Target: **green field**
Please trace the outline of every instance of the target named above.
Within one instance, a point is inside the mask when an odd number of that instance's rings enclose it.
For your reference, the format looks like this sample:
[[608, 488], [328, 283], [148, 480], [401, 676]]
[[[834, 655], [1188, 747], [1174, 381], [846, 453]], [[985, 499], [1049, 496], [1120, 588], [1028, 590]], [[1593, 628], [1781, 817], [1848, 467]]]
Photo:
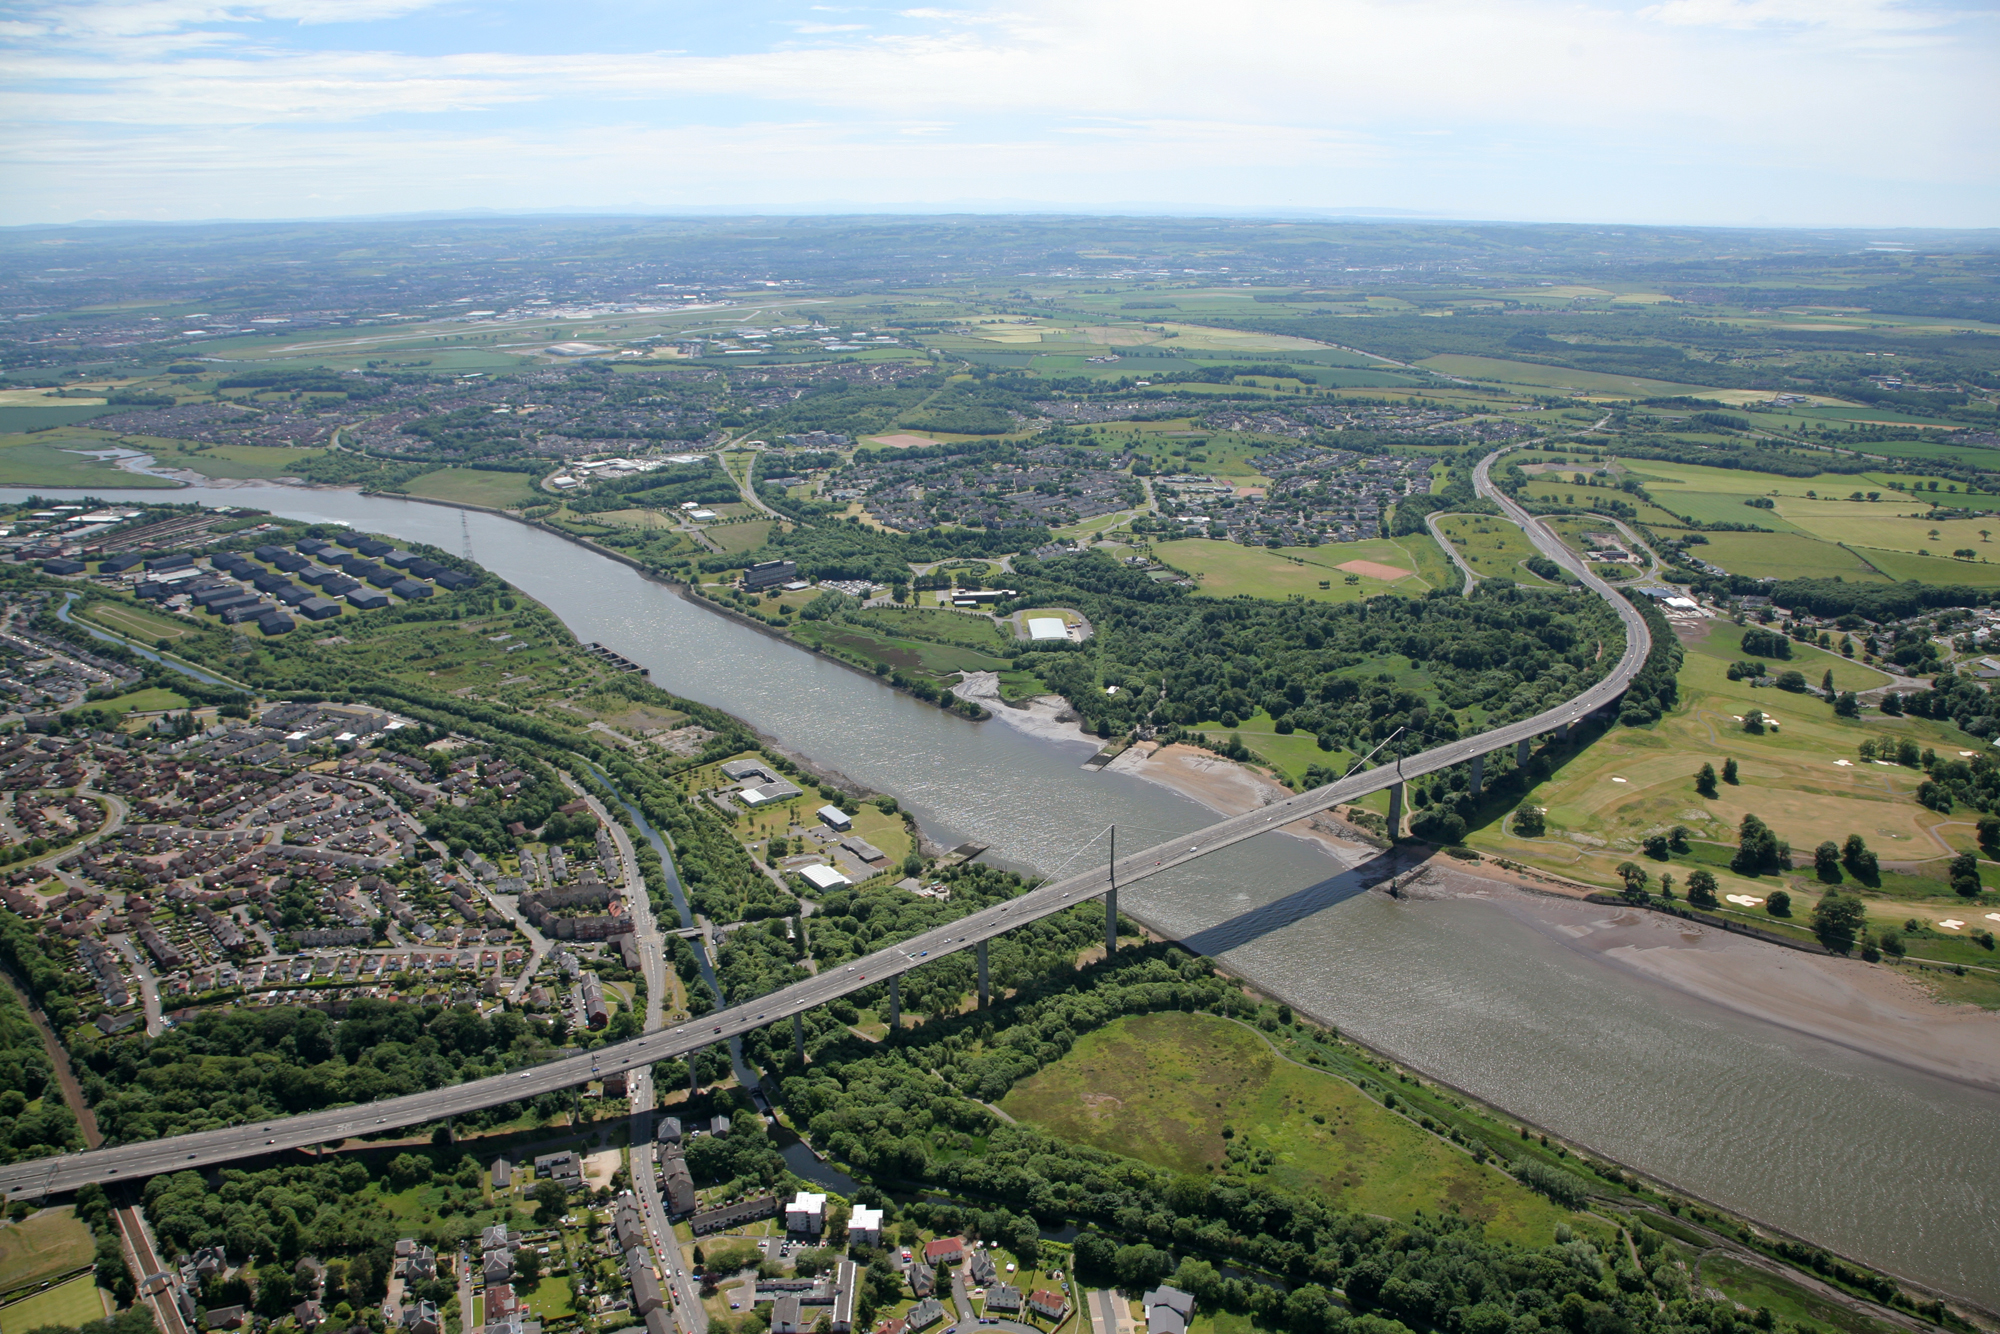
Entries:
[[299, 463], [324, 455], [327, 450], [315, 448], [293, 448], [238, 445], [201, 446], [197, 443], [148, 439], [141, 441], [133, 438], [131, 447], [148, 449], [161, 467], [186, 468], [211, 478], [248, 480], [295, 476]]
[[1344, 752], [1328, 752], [1320, 749], [1315, 735], [1306, 731], [1278, 734], [1274, 721], [1265, 710], [1260, 709], [1233, 729], [1213, 720], [1197, 724], [1188, 730], [1206, 733], [1213, 742], [1225, 744], [1230, 733], [1236, 733], [1249, 749], [1295, 783], [1302, 782], [1310, 766], [1338, 767], [1346, 763], [1348, 758]]
[[175, 489], [179, 484], [169, 480], [121, 470], [110, 461], [91, 458], [63, 446], [86, 448], [106, 448], [100, 440], [89, 436], [70, 436], [58, 430], [34, 435], [0, 435], [0, 485], [30, 487], [149, 489]]
[[76, 1218], [70, 1205], [40, 1210], [22, 1220], [0, 1226], [0, 1292], [8, 1292], [27, 1285], [37, 1284], [93, 1263], [93, 1240], [87, 1227]]
[[0, 1309], [0, 1334], [21, 1334], [45, 1326], [65, 1326], [73, 1328], [106, 1317], [105, 1305], [93, 1277], [87, 1274]]
[[[1418, 597], [1433, 587], [1456, 587], [1459, 581], [1434, 541], [1427, 535], [1273, 550], [1208, 539], [1184, 539], [1154, 544], [1154, 557], [1195, 579], [1202, 592], [1223, 598], [1248, 593], [1255, 597], [1281, 599], [1295, 595], [1328, 602], [1354, 601], [1392, 591]], [[1350, 585], [1341, 564], [1365, 562], [1408, 572], [1398, 579], [1384, 579], [1365, 574]]]
[[1716, 396], [1720, 391], [1708, 388], [1627, 376], [1574, 370], [1554, 366], [1469, 355], [1439, 355], [1416, 362], [1421, 367], [1455, 376], [1497, 383], [1526, 385], [1535, 387], [1580, 390], [1588, 393], [1637, 397], [1678, 396]]
[[177, 639], [195, 633], [196, 627], [175, 617], [119, 602], [100, 601], [86, 608], [80, 613], [85, 619], [94, 621], [107, 628], [132, 637], [152, 647], [160, 638]]
[[1539, 553], [1519, 526], [1507, 520], [1483, 515], [1449, 515], [1438, 517], [1438, 528], [1471, 564], [1475, 574], [1485, 578], [1505, 577], [1530, 587], [1557, 587], [1554, 583], [1535, 574], [1524, 566], [1523, 562]]
[[[1693, 555], [1731, 572], [1751, 577], [1784, 579], [1841, 577], [1852, 582], [1889, 582], [1888, 577], [1871, 567], [1870, 563], [1837, 545], [1800, 533], [1717, 533], [1706, 534], [1707, 544], [1690, 548]], [[1964, 562], [1939, 562], [1964, 568]]]
[[875, 632], [842, 623], [802, 622], [794, 632], [796, 639], [866, 661], [943, 677], [963, 671], [999, 671], [1008, 668], [1008, 660], [973, 648]]
[[1417, 1212], [1454, 1211], [1485, 1224], [1490, 1235], [1544, 1246], [1568, 1213], [1376, 1103], [1344, 1080], [1282, 1059], [1254, 1029], [1201, 1014], [1164, 1013], [1126, 1018], [1083, 1036], [1063, 1058], [1016, 1085], [999, 1106], [1011, 1116], [1060, 1136], [1200, 1177], [1227, 1170], [1229, 1149], [1269, 1152], [1273, 1161], [1249, 1175], [1349, 1210], [1408, 1220]]
[[535, 491], [533, 475], [522, 473], [489, 471], [465, 468], [446, 468], [419, 476], [400, 488], [404, 493], [414, 497], [448, 501], [497, 509], [517, 508], [548, 499]]
[[123, 714], [136, 711], [160, 711], [186, 708], [189, 701], [184, 697], [168, 689], [154, 687], [94, 702], [89, 706]]
[[774, 520], [755, 521], [716, 525], [705, 529], [705, 535], [723, 551], [731, 554], [752, 551], [764, 545], [774, 525]]

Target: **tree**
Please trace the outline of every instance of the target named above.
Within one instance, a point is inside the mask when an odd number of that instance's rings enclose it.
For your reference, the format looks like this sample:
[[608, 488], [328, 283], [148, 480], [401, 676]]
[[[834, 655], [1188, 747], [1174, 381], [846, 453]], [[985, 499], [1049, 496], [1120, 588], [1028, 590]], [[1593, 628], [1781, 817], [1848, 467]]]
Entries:
[[543, 1226], [552, 1226], [559, 1222], [568, 1206], [568, 1192], [562, 1185], [552, 1180], [544, 1180], [536, 1185], [532, 1197], [536, 1203], [535, 1220]]
[[1737, 761], [1732, 757], [1725, 760], [1722, 772], [1722, 780], [1731, 785], [1737, 785], [1739, 781]]
[[1542, 837], [1546, 828], [1544, 811], [1538, 807], [1524, 805], [1516, 810], [1513, 819], [1513, 831], [1519, 836], [1531, 838]]
[[1778, 838], [1760, 818], [1753, 814], [1746, 814], [1740, 824], [1738, 849], [1731, 862], [1731, 869], [1745, 875], [1754, 875], [1790, 869], [1790, 846]]
[[1645, 836], [1642, 842], [1642, 848], [1647, 855], [1658, 860], [1666, 860], [1669, 854], [1668, 837], [1665, 833], [1654, 833]]
[[1667, 845], [1670, 851], [1676, 854], [1685, 854], [1689, 852], [1691, 833], [1685, 825], [1674, 825], [1667, 835]]
[[1952, 889], [1961, 896], [1970, 899], [1978, 899], [1982, 888], [1977, 855], [1967, 852], [1954, 857], [1949, 865], [1949, 878]]
[[1636, 864], [1628, 861], [1621, 863], [1615, 870], [1623, 882], [1625, 894], [1629, 897], [1640, 898], [1644, 896], [1649, 877], [1647, 872]]
[[1836, 716], [1850, 718], [1858, 718], [1860, 709], [1857, 694], [1851, 690], [1839, 694], [1834, 700], [1834, 711]]
[[1769, 914], [1776, 917], [1785, 918], [1790, 916], [1791, 908], [1791, 898], [1788, 892], [1781, 890], [1776, 890], [1771, 893], [1766, 902], [1766, 909]]
[[1816, 846], [1814, 856], [1815, 871], [1821, 880], [1831, 884], [1840, 884], [1842, 879], [1840, 869], [1840, 849], [1832, 840], [1824, 840]]
[[1834, 698], [1836, 693], [1832, 673], [1829, 667], [1824, 673], [1821, 685], [1821, 693], [1830, 700]]
[[[1762, 711], [1754, 708], [1747, 710], [1743, 717], [1742, 730], [1747, 733], [1762, 735], [1765, 730], [1765, 716]], [[1733, 759], [1726, 768], [1725, 775], [1734, 765]], [[1803, 686], [1803, 677], [1799, 683]]]
[[1689, 874], [1687, 885], [1687, 893], [1689, 904], [1700, 907], [1715, 907], [1718, 902], [1716, 891], [1717, 883], [1715, 876], [1707, 869], [1697, 869]]
[[1662, 899], [1669, 901], [1673, 899], [1673, 886], [1675, 882], [1675, 876], [1670, 872], [1664, 872], [1660, 878], [1660, 895]]
[[516, 1250], [514, 1257], [516, 1276], [515, 1285], [519, 1291], [531, 1292], [537, 1288], [541, 1278], [542, 1258], [536, 1247], [524, 1245]]
[[1713, 764], [1705, 762], [1696, 776], [1695, 785], [1698, 793], [1703, 796], [1712, 798], [1717, 796], [1717, 776]]
[[1871, 884], [1880, 876], [1877, 855], [1868, 848], [1862, 836], [1857, 833], [1850, 833], [1843, 844], [1841, 861], [1844, 867], [1858, 879]]
[[1865, 906], [1859, 897], [1830, 890], [1815, 907], [1813, 914], [1813, 929], [1816, 936], [1829, 951], [1844, 955], [1852, 949], [1866, 921]]
[[1990, 816], [1982, 816], [1977, 823], [1977, 840], [1982, 847], [1993, 847], [2000, 842], [2000, 817]]

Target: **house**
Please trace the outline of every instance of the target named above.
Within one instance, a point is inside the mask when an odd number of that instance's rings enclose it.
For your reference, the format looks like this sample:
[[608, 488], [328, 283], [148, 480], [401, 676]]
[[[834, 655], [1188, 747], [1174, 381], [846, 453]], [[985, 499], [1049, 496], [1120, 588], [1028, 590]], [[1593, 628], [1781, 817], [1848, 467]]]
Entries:
[[681, 1143], [683, 1134], [681, 1122], [678, 1117], [668, 1116], [660, 1121], [656, 1129], [656, 1139], [659, 1143], [677, 1145]]
[[964, 1250], [962, 1238], [954, 1237], [934, 1239], [924, 1245], [924, 1259], [927, 1264], [940, 1267], [955, 1266], [964, 1259]]
[[851, 1334], [854, 1322], [853, 1309], [859, 1295], [860, 1270], [853, 1260], [843, 1257], [838, 1260], [834, 1275], [833, 1307], [830, 1322], [832, 1334]]
[[1191, 1322], [1195, 1304], [1192, 1295], [1167, 1285], [1161, 1286], [1143, 1295], [1142, 1302], [1149, 1334], [1185, 1334]]
[[1022, 1310], [1023, 1298], [1019, 1289], [1010, 1283], [1000, 1282], [988, 1286], [984, 1304], [984, 1313], [988, 1315], [1003, 1314], [1016, 1315]]
[[323, 1320], [323, 1311], [319, 1302], [308, 1300], [297, 1304], [293, 1309], [292, 1315], [301, 1329], [313, 1329]]
[[832, 805], [824, 805], [816, 811], [816, 817], [829, 828], [837, 832], [846, 832], [852, 829], [853, 823], [852, 818]]
[[613, 1226], [620, 1251], [626, 1251], [645, 1245], [646, 1233], [642, 1216], [635, 1204], [627, 1199], [619, 1202], [614, 1214]]
[[496, 1158], [492, 1166], [491, 1173], [492, 1188], [496, 1191], [511, 1189], [512, 1164], [503, 1156]]
[[208, 1309], [203, 1325], [209, 1329], [235, 1330], [243, 1326], [245, 1315], [245, 1309], [241, 1304]]
[[933, 1295], [936, 1290], [936, 1273], [930, 1266], [920, 1261], [914, 1261], [907, 1267], [906, 1276], [914, 1296], [921, 1299]]
[[984, 1286], [992, 1284], [998, 1278], [998, 1270], [989, 1253], [982, 1249], [975, 1249], [971, 1254], [969, 1268], [969, 1277], [975, 1286]]
[[777, 1298], [772, 1307], [770, 1327], [771, 1334], [807, 1334], [811, 1326], [803, 1312], [800, 1297], [796, 1294], [785, 1294]]
[[628, 1096], [629, 1088], [627, 1071], [614, 1071], [603, 1074], [602, 1081], [603, 1096], [607, 1098], [622, 1098]]
[[627, 1266], [633, 1293], [633, 1310], [641, 1315], [660, 1308], [666, 1303], [657, 1275], [654, 1271], [650, 1252], [640, 1246], [627, 1253]]
[[817, 1237], [823, 1232], [825, 1223], [826, 1194], [801, 1191], [787, 1207], [785, 1214], [787, 1232]]
[[419, 1301], [405, 1307], [403, 1311], [403, 1328], [410, 1334], [441, 1334], [442, 1328], [437, 1307], [433, 1302]]
[[857, 1204], [853, 1207], [848, 1226], [848, 1239], [851, 1244], [880, 1246], [883, 1217], [882, 1209]]
[[922, 1331], [944, 1319], [943, 1309], [935, 1297], [926, 1297], [910, 1310], [905, 1319], [905, 1328], [909, 1331]]
[[[668, 1308], [663, 1307], [646, 1314], [644, 1318], [644, 1328], [647, 1334], [676, 1334], [676, 1325], [673, 1317]], [[540, 1334], [539, 1327], [532, 1334]]]
[[485, 1309], [490, 1319], [504, 1318], [520, 1308], [515, 1291], [509, 1283], [488, 1286], [484, 1296]]
[[1027, 1305], [1032, 1313], [1052, 1322], [1060, 1321], [1068, 1311], [1068, 1303], [1066, 1295], [1058, 1290], [1038, 1289], [1028, 1296]]
[[503, 1250], [489, 1250], [484, 1253], [481, 1270], [483, 1282], [490, 1288], [508, 1283], [513, 1276], [514, 1270], [511, 1252]]
[[537, 1177], [551, 1179], [569, 1188], [579, 1187], [582, 1183], [581, 1160], [575, 1151], [564, 1151], [557, 1153], [538, 1156], [535, 1160], [535, 1172]]
[[662, 1191], [670, 1213], [676, 1215], [689, 1213], [696, 1207], [697, 1199], [689, 1170], [683, 1157], [675, 1155], [664, 1162], [661, 1181]]

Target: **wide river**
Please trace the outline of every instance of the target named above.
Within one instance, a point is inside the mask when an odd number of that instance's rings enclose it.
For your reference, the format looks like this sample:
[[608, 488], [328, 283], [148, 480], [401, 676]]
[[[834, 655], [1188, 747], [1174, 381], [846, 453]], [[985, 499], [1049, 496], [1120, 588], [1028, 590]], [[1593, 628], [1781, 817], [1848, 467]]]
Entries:
[[[1231, 969], [1423, 1070], [1634, 1167], [1772, 1224], [1907, 1276], [2000, 1308], [2000, 1097], [1755, 1020], [1620, 968], [1479, 899], [1414, 902], [1361, 894], [1272, 930], [1243, 922], [1244, 915], [1328, 877], [1333, 864], [1300, 841], [1280, 836], [1255, 841], [1126, 891], [1123, 904], [1161, 929], [1183, 936], [1205, 931]], [[655, 684], [735, 713], [789, 746], [905, 803], [939, 842], [978, 840], [1007, 862], [1050, 872], [1069, 859], [1100, 857], [1109, 824], [1134, 847], [1212, 822], [1207, 809], [1147, 781], [1082, 769], [1091, 747], [1032, 738], [998, 721], [970, 724], [718, 615], [576, 544], [497, 516], [346, 492], [257, 487], [183, 492], [172, 500], [249, 505], [299, 519], [336, 521], [457, 552], [468, 534], [475, 560], [554, 609], [582, 641], [600, 641], [648, 667]], [[150, 491], [93, 495], [131, 503], [168, 498]]]

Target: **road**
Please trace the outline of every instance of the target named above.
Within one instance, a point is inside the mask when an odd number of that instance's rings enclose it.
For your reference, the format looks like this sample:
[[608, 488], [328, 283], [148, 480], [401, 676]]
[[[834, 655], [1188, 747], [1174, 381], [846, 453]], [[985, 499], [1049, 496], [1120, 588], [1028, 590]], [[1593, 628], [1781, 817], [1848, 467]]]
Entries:
[[[733, 1040], [930, 962], [1103, 895], [1110, 889], [1109, 867], [1099, 866], [1038, 888], [754, 1000], [581, 1055], [550, 1061], [536, 1067], [381, 1101], [0, 1167], [0, 1189], [9, 1200], [65, 1192], [87, 1182], [123, 1182], [164, 1172], [198, 1168], [420, 1124], [581, 1085], [603, 1070], [633, 1070]], [[1522, 527], [1536, 547], [1615, 608], [1627, 632], [1624, 653], [1606, 676], [1581, 694], [1536, 716], [1350, 776], [1119, 858], [1115, 883], [1125, 887], [1396, 784], [1571, 726], [1616, 701], [1647, 660], [1651, 637], [1640, 613], [1511, 499], [1493, 489], [1488, 473], [1497, 453], [1480, 462], [1474, 484]]]
[[1443, 512], [1432, 512], [1425, 516], [1426, 525], [1432, 537], [1463, 574], [1462, 594], [1471, 594], [1479, 576], [1473, 571], [1467, 559], [1454, 543], [1442, 531], [1438, 524]]

